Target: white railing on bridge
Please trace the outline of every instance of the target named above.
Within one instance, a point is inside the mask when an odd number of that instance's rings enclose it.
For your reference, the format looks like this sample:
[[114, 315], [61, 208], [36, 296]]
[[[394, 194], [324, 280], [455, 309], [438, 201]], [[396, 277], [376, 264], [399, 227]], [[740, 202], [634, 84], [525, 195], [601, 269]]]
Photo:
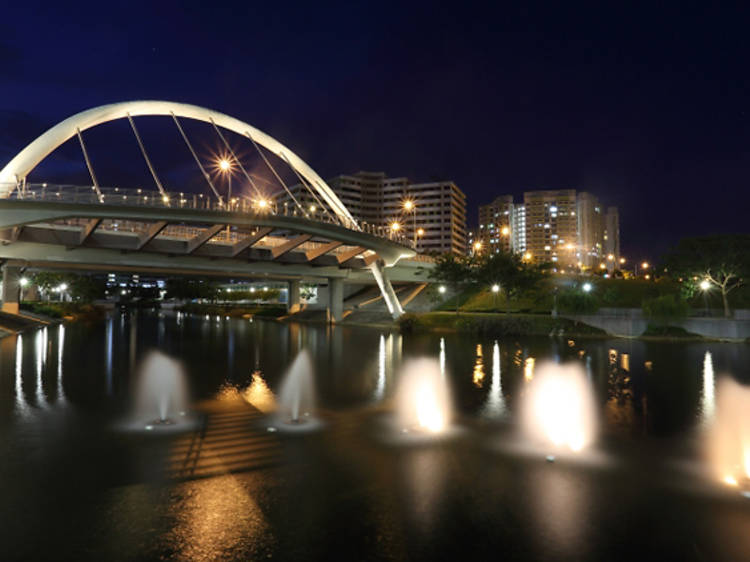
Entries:
[[366, 223], [358, 223], [322, 212], [304, 213], [295, 206], [285, 205], [279, 208], [272, 199], [253, 199], [242, 196], [234, 196], [228, 202], [215, 199], [205, 195], [180, 192], [160, 192], [136, 188], [100, 187], [41, 183], [29, 184], [18, 188], [14, 185], [8, 198], [18, 200], [69, 203], [113, 205], [130, 205], [176, 209], [191, 209], [205, 211], [227, 211], [257, 216], [268, 215], [304, 218], [313, 221], [341, 226], [350, 230], [371, 234], [413, 248], [413, 241], [403, 234], [388, 227]]

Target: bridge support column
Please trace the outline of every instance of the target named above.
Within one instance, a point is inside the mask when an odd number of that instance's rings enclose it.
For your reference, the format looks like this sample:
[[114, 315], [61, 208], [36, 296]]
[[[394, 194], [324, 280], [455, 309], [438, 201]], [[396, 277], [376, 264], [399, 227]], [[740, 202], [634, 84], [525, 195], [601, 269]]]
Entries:
[[369, 267], [380, 289], [389, 312], [394, 320], [399, 318], [404, 312], [404, 311], [392, 286], [386, 275], [382, 260], [378, 260], [369, 265]]
[[328, 278], [328, 284], [329, 302], [327, 312], [327, 319], [329, 323], [339, 323], [343, 318], [343, 279], [339, 278]]
[[299, 280], [291, 280], [288, 285], [288, 300], [287, 307], [288, 313], [292, 314], [300, 311], [301, 307], [300, 291], [301, 281]]
[[2, 293], [3, 300], [2, 305], [2, 311], [7, 313], [18, 314], [19, 310], [20, 281], [21, 277], [21, 268], [11, 262], [7, 262], [2, 268], [3, 272]]

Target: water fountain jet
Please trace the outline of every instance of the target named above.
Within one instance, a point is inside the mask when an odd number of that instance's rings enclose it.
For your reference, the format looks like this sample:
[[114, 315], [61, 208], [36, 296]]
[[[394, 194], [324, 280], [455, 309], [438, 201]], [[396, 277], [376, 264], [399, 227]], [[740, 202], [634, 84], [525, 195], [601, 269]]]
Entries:
[[158, 426], [165, 426], [174, 425], [185, 417], [188, 403], [188, 396], [185, 373], [181, 363], [158, 351], [154, 350], [148, 353], [144, 358], [138, 370], [136, 392], [136, 415], [139, 420], [148, 420], [145, 429], [152, 430]]
[[[582, 367], [576, 364], [560, 365], [553, 363], [546, 363], [536, 367], [533, 378], [528, 382], [528, 388], [523, 400], [521, 415], [522, 428], [530, 439], [557, 452], [571, 451], [577, 453], [583, 450], [594, 439], [596, 421], [593, 391]], [[553, 463], [556, 456], [548, 453], [546, 460]]]
[[293, 430], [298, 429], [314, 429], [320, 424], [313, 414], [316, 402], [314, 377], [311, 358], [307, 350], [302, 350], [297, 356], [287, 371], [282, 381], [277, 402], [278, 406], [276, 416], [277, 424], [268, 428], [270, 432], [279, 429]]
[[437, 435], [445, 432], [450, 426], [451, 406], [450, 393], [446, 380], [442, 375], [440, 362], [430, 358], [420, 358], [406, 361], [402, 367], [396, 394], [396, 417], [398, 425], [402, 432], [410, 432], [426, 435]]
[[725, 378], [718, 384], [716, 406], [716, 414], [707, 436], [707, 445], [710, 464], [717, 478], [726, 484], [746, 491], [750, 489], [750, 387], [742, 385], [731, 379]]

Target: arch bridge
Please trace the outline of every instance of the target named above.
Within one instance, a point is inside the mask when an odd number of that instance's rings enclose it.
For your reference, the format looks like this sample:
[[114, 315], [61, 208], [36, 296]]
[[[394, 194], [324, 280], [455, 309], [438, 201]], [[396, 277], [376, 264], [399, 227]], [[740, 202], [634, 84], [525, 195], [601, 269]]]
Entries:
[[[328, 278], [331, 321], [339, 321], [342, 315], [343, 280], [356, 270], [368, 269], [378, 286], [388, 309], [395, 319], [403, 310], [388, 278], [388, 269], [404, 258], [416, 256], [410, 242], [389, 229], [357, 222], [327, 183], [293, 152], [272, 137], [233, 117], [197, 106], [159, 101], [135, 101], [102, 106], [74, 115], [48, 130], [25, 148], [0, 171], [0, 259], [6, 260], [3, 279], [3, 310], [17, 313], [20, 270], [25, 267], [43, 267], [149, 271], [165, 273], [195, 273], [290, 280], [291, 309], [299, 302], [299, 281], [304, 278]], [[106, 188], [99, 184], [82, 135], [86, 129], [117, 119], [128, 119], [157, 189]], [[209, 188], [205, 194], [166, 191], [154, 167], [133, 118], [145, 115], [171, 116]], [[270, 152], [287, 164], [319, 205], [317, 209], [305, 208], [292, 196], [293, 205], [279, 208], [264, 194], [220, 130], [227, 129], [250, 140], [282, 188], [292, 194], [264, 151]], [[210, 123], [226, 148], [227, 166], [246, 180], [254, 195], [221, 195], [180, 123], [180, 117]], [[28, 182], [28, 175], [48, 155], [72, 137], [77, 137], [91, 177], [91, 185], [77, 186]]]

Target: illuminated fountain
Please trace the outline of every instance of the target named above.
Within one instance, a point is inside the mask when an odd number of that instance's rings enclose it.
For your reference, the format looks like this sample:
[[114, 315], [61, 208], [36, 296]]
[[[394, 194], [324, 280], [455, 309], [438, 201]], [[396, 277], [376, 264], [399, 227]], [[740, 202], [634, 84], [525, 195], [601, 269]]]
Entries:
[[741, 385], [730, 378], [725, 378], [718, 385], [715, 420], [708, 434], [708, 449], [710, 462], [716, 476], [727, 485], [743, 488], [743, 495], [750, 494], [750, 387]]
[[302, 350], [297, 356], [285, 375], [282, 381], [277, 402], [278, 406], [276, 416], [277, 425], [268, 428], [270, 432], [279, 429], [293, 430], [298, 429], [312, 429], [318, 426], [319, 422], [313, 415], [316, 401], [315, 396], [315, 386], [311, 359], [307, 350]]
[[158, 351], [151, 351], [145, 357], [138, 370], [136, 392], [136, 415], [139, 424], [143, 423], [146, 430], [152, 430], [159, 427], [175, 425], [184, 420], [188, 403], [188, 394], [185, 374], [182, 365], [177, 361]]
[[446, 380], [441, 374], [441, 367], [440, 362], [429, 358], [407, 360], [402, 367], [396, 394], [396, 418], [398, 426], [403, 433], [413, 433], [424, 436], [432, 436], [443, 433], [449, 428], [451, 412], [450, 392]]
[[[578, 453], [594, 440], [596, 421], [593, 391], [582, 367], [576, 364], [561, 365], [553, 363], [547, 363], [536, 366], [533, 377], [528, 383], [528, 388], [522, 403], [522, 428], [532, 441], [548, 448], [548, 452], [561, 453], [568, 451]], [[554, 462], [555, 456], [550, 454], [547, 459]]]

